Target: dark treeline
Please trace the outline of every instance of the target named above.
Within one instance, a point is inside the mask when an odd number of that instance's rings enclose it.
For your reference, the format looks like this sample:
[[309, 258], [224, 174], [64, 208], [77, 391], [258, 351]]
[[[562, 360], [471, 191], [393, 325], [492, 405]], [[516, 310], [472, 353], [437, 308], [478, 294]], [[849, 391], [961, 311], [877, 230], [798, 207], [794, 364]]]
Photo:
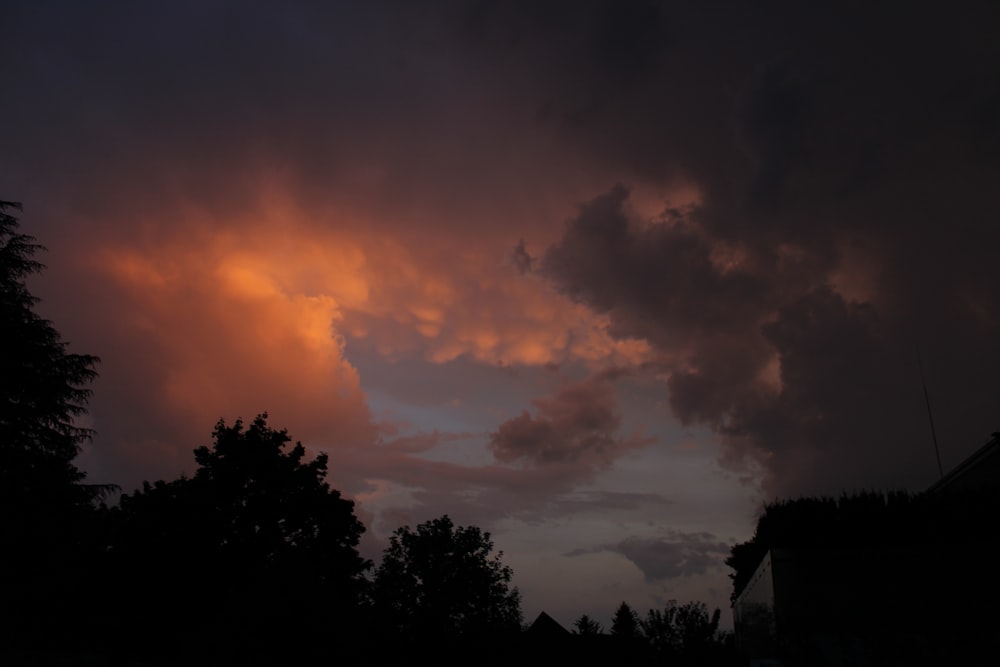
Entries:
[[[145, 485], [113, 506], [101, 502], [51, 527], [35, 526], [34, 533], [52, 532], [53, 538], [40, 544], [13, 539], [6, 545], [18, 560], [5, 562], [4, 572], [17, 576], [19, 596], [4, 598], [4, 628], [12, 634], [4, 649], [27, 662], [58, 656], [86, 657], [98, 664], [298, 664], [314, 660], [335, 660], [342, 664], [398, 659], [432, 651], [456, 657], [475, 642], [494, 642], [502, 646], [521, 631], [518, 591], [510, 586], [511, 572], [494, 552], [490, 535], [474, 527], [456, 527], [447, 516], [395, 531], [378, 569], [359, 555], [357, 545], [364, 528], [354, 514], [354, 506], [324, 481], [327, 463], [324, 454], [307, 461], [301, 443], [290, 447], [287, 433], [270, 428], [263, 414], [250, 423], [216, 424], [212, 445], [194, 450], [198, 467], [193, 476]], [[7, 565], [22, 565], [15, 573]]]
[[601, 624], [584, 614], [574, 622], [575, 633], [583, 640], [577, 649], [589, 655], [578, 661], [587, 664], [602, 664], [702, 666], [742, 664], [741, 657], [735, 649], [733, 634], [720, 630], [721, 610], [717, 609], [710, 613], [704, 603], [694, 601], [682, 605], [671, 599], [662, 609], [651, 609], [642, 617], [624, 601], [614, 612], [610, 629], [606, 633]]

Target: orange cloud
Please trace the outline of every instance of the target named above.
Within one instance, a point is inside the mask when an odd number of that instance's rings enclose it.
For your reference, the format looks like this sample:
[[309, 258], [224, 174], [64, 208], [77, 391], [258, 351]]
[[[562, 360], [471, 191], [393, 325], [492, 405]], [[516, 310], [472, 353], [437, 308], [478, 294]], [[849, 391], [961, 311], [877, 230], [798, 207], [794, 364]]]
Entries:
[[577, 361], [593, 367], [637, 365], [649, 359], [650, 346], [639, 339], [619, 340], [609, 334], [609, 319], [556, 293], [533, 276], [521, 276], [506, 260], [509, 247], [502, 236], [474, 240], [446, 238], [421, 246], [342, 214], [311, 215], [273, 197], [250, 222], [214, 221], [196, 210], [157, 241], [136, 240], [107, 244], [96, 256], [118, 304], [111, 312], [116, 361], [131, 360], [110, 371], [136, 375], [127, 385], [142, 385], [143, 403], [200, 426], [199, 434], [218, 418], [249, 417], [268, 409], [274, 422], [287, 425], [296, 438], [327, 443], [369, 443], [377, 440], [358, 373], [350, 361], [349, 339], [365, 339], [386, 358], [416, 357], [440, 364], [463, 357], [490, 365], [539, 365]]
[[[252, 417], [257, 411], [268, 410], [282, 423], [295, 424], [297, 438], [323, 437], [327, 441], [366, 439], [369, 435], [367, 410], [358, 375], [344, 355], [344, 340], [335, 327], [342, 318], [341, 300], [349, 301], [365, 290], [349, 267], [341, 276], [334, 274], [345, 264], [327, 261], [330, 255], [302, 246], [316, 261], [307, 267], [289, 257], [287, 246], [272, 254], [225, 236], [198, 240], [189, 245], [175, 238], [155, 249], [106, 249], [103, 264], [116, 286], [130, 302], [119, 328], [132, 356], [145, 353], [145, 362], [157, 366], [149, 391], [173, 413], [196, 417], [196, 422], [207, 426], [220, 416]], [[338, 285], [336, 290], [319, 290], [303, 281], [304, 269], [325, 273], [318, 282]]]

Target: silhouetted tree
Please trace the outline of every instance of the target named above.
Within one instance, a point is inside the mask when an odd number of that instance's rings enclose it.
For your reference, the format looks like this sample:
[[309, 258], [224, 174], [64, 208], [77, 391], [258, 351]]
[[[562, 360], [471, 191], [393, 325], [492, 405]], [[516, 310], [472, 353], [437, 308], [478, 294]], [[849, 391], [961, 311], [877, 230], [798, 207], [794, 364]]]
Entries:
[[27, 288], [24, 279], [45, 267], [33, 257], [42, 248], [33, 237], [18, 232], [18, 220], [7, 210], [20, 208], [19, 204], [0, 201], [0, 339], [4, 348], [0, 361], [0, 492], [5, 503], [17, 503], [21, 516], [31, 516], [40, 506], [57, 511], [87, 504], [92, 496], [91, 490], [78, 484], [86, 476], [72, 464], [82, 444], [90, 438], [91, 430], [77, 426], [75, 419], [83, 414], [91, 391], [85, 387], [96, 377], [97, 356], [70, 353], [52, 323], [35, 314], [34, 308], [38, 301]]
[[92, 436], [90, 430], [77, 425], [76, 421], [85, 411], [98, 357], [71, 353], [53, 325], [34, 311], [38, 300], [27, 287], [25, 280], [45, 267], [33, 257], [42, 248], [33, 237], [19, 232], [18, 220], [10, 211], [21, 209], [18, 203], [0, 201], [0, 442], [0, 591], [0, 625], [22, 644], [43, 639], [53, 645], [76, 612], [72, 609], [85, 566], [82, 553], [92, 501], [105, 487], [82, 484], [85, 475], [73, 464], [82, 444]]
[[623, 601], [613, 616], [611, 630], [611, 634], [618, 637], [627, 638], [636, 638], [641, 636], [641, 631], [638, 616], [634, 610]]
[[721, 647], [725, 639], [718, 629], [722, 612], [717, 608], [709, 615], [706, 605], [700, 602], [690, 602], [680, 606], [674, 600], [670, 600], [663, 610], [650, 610], [645, 620], [641, 623], [644, 633], [653, 649], [662, 654], [686, 664], [699, 664], [705, 661], [715, 649]]
[[213, 431], [214, 444], [194, 450], [199, 467], [193, 477], [144, 485], [142, 490], [122, 496], [120, 507], [112, 511], [115, 534], [110, 544], [116, 573], [127, 573], [121, 583], [126, 586], [138, 584], [154, 599], [188, 589], [190, 604], [198, 607], [197, 622], [178, 618], [164, 609], [152, 610], [158, 624], [142, 618], [135, 635], [149, 646], [171, 631], [186, 637], [185, 644], [224, 650], [302, 652], [308, 644], [290, 646], [273, 629], [291, 623], [299, 633], [321, 632], [332, 641], [326, 650], [334, 652], [339, 648], [330, 633], [350, 634], [350, 621], [357, 616], [363, 585], [362, 573], [371, 565], [359, 556], [356, 548], [364, 528], [353, 513], [354, 505], [326, 483], [327, 459], [324, 453], [307, 462], [301, 442], [288, 449], [288, 432], [270, 428], [263, 413], [247, 429], [239, 419], [230, 427], [220, 420]]
[[376, 605], [392, 629], [406, 640], [436, 644], [520, 631], [521, 621], [519, 590], [510, 586], [513, 570], [502, 563], [502, 552], [493, 553], [494, 545], [490, 535], [473, 526], [455, 527], [447, 515], [419, 525], [414, 530], [407, 526], [397, 529], [392, 536], [374, 576], [374, 597]]
[[676, 623], [677, 604], [675, 600], [670, 600], [664, 609], [650, 609], [646, 617], [641, 623], [642, 631], [652, 648], [660, 652], [674, 652], [679, 651], [681, 645], [679, 629]]
[[576, 628], [576, 634], [583, 636], [593, 636], [603, 634], [603, 626], [595, 620], [591, 619], [588, 615], [584, 614], [579, 617], [574, 623], [574, 627]]
[[719, 626], [721, 615], [721, 610], [717, 608], [710, 614], [706, 605], [701, 602], [689, 602], [677, 608], [675, 619], [681, 644], [682, 650], [689, 654], [702, 651], [719, 640]]

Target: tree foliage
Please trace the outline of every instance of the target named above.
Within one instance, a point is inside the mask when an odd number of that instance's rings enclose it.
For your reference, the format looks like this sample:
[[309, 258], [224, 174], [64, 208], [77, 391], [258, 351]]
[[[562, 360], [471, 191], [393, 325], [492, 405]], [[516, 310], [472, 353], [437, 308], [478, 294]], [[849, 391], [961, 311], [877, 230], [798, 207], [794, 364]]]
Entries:
[[33, 257], [42, 248], [33, 237], [19, 232], [18, 219], [7, 211], [20, 209], [20, 204], [0, 201], [0, 340], [4, 344], [0, 359], [0, 492], [5, 507], [16, 507], [16, 514], [30, 518], [36, 509], [64, 510], [87, 503], [93, 490], [79, 484], [85, 475], [72, 464], [83, 443], [91, 437], [91, 431], [77, 425], [76, 419], [85, 412], [98, 358], [92, 355], [71, 354], [54, 325], [34, 312], [39, 300], [27, 288], [26, 279], [45, 267]]
[[718, 631], [722, 611], [716, 608], [711, 615], [703, 602], [690, 602], [680, 606], [672, 599], [662, 610], [651, 609], [642, 624], [643, 631], [651, 646], [659, 652], [670, 655], [698, 656], [722, 641]]
[[598, 622], [587, 615], [583, 614], [574, 622], [574, 626], [576, 629], [576, 634], [583, 636], [594, 636], [603, 634], [603, 626]]
[[411, 637], [465, 637], [519, 630], [521, 621], [519, 590], [510, 586], [513, 570], [502, 563], [503, 552], [493, 553], [494, 545], [490, 535], [473, 526], [456, 527], [446, 515], [418, 525], [415, 530], [407, 526], [397, 529], [391, 538], [374, 578], [374, 600], [396, 631]]
[[612, 618], [611, 634], [617, 637], [633, 639], [641, 636], [641, 629], [638, 616], [634, 610], [629, 605], [623, 601], [614, 614]]
[[20, 233], [18, 220], [11, 212], [21, 209], [18, 203], [0, 201], [0, 527], [0, 623], [17, 644], [27, 645], [45, 640], [56, 644], [58, 633], [51, 632], [51, 627], [72, 628], [79, 617], [82, 583], [89, 574], [85, 548], [91, 533], [92, 502], [105, 487], [82, 484], [86, 475], [73, 464], [83, 443], [90, 439], [91, 431], [78, 425], [76, 420], [85, 413], [98, 357], [71, 353], [53, 324], [34, 311], [39, 301], [29, 290], [26, 280], [44, 268], [34, 257], [42, 248], [31, 235]]
[[322, 452], [309, 462], [304, 460], [305, 450], [300, 442], [285, 452], [290, 438], [285, 430], [274, 430], [266, 424], [267, 414], [261, 414], [246, 430], [241, 419], [231, 426], [219, 421], [213, 433], [214, 446], [195, 449], [195, 458], [199, 467], [191, 484], [204, 496], [217, 533], [213, 535], [216, 547], [263, 566], [308, 565], [326, 580], [343, 576], [355, 577], [368, 567], [355, 550], [364, 529], [353, 513], [354, 503], [344, 498], [326, 482], [328, 456]]
[[[193, 477], [144, 485], [141, 490], [123, 496], [119, 507], [111, 511], [114, 534], [110, 545], [119, 582], [127, 588], [129, 580], [145, 580], [153, 595], [167, 596], [195, 585], [195, 596], [211, 605], [200, 628], [187, 623], [177, 629], [190, 643], [204, 645], [206, 624], [212, 626], [213, 642], [272, 651], [270, 626], [293, 621], [300, 631], [347, 623], [359, 605], [363, 583], [362, 574], [371, 565], [360, 557], [356, 548], [364, 528], [353, 513], [354, 504], [326, 483], [327, 458], [323, 453], [308, 461], [301, 442], [287, 449], [290, 439], [286, 431], [271, 429], [262, 413], [247, 428], [240, 419], [230, 426], [219, 420], [213, 433], [213, 445], [194, 450], [198, 468]], [[159, 618], [161, 626], [176, 627], [177, 621], [168, 614]], [[149, 620], [135, 631], [140, 640]], [[147, 576], [151, 570], [160, 573], [154, 580]]]
[[[195, 459], [199, 466], [193, 478], [183, 478], [169, 483], [160, 481], [122, 498], [121, 511], [128, 527], [152, 541], [163, 542], [184, 538], [185, 545], [254, 567], [279, 568], [307, 560], [311, 566], [322, 566], [324, 578], [332, 572], [355, 577], [368, 566], [355, 550], [364, 528], [353, 514], [353, 502], [345, 499], [326, 482], [328, 455], [321, 453], [310, 461], [305, 461], [305, 449], [299, 442], [286, 452], [290, 438], [286, 431], [269, 428], [266, 413], [257, 416], [248, 429], [239, 418], [231, 427], [220, 420], [213, 431], [214, 446], [195, 449]], [[170, 522], [171, 507], [184, 522]]]

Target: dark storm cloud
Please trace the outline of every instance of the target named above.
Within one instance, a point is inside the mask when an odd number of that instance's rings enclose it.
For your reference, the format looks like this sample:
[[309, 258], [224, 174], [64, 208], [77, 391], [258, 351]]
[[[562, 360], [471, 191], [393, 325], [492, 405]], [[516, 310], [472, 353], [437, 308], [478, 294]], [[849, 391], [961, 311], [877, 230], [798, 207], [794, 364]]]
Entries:
[[[726, 438], [728, 457], [752, 459], [764, 465], [768, 491], [786, 493], [920, 483], [933, 468], [917, 370], [917, 348], [934, 346], [936, 381], [949, 383], [950, 393], [936, 407], [948, 416], [951, 451], [974, 448], [996, 414], [996, 392], [983, 367], [996, 370], [988, 332], [997, 330], [995, 303], [979, 289], [964, 294], [958, 284], [934, 306], [954, 316], [930, 322], [922, 331], [909, 330], [900, 310], [909, 306], [875, 279], [870, 296], [847, 297], [835, 288], [838, 264], [811, 260], [807, 249], [770, 250], [743, 246], [736, 266], [728, 266], [712, 254], [727, 242], [681, 222], [646, 225], [628, 221], [622, 207], [626, 194], [618, 188], [585, 207], [543, 259], [543, 270], [558, 288], [611, 317], [613, 331], [623, 336], [639, 336], [655, 344], [664, 356], [672, 410], [685, 423], [708, 423]], [[868, 269], [897, 281], [903, 268], [884, 264]], [[979, 308], [961, 302], [975, 293]]]
[[512, 185], [496, 174], [498, 164], [524, 159], [521, 153], [498, 156], [493, 142], [514, 131], [531, 112], [518, 113], [510, 95], [486, 77], [482, 65], [464, 62], [456, 50], [463, 45], [448, 7], [412, 8], [405, 3], [208, 3], [182, 0], [165, 6], [122, 2], [16, 2], [5, 8], [7, 36], [0, 45], [0, 66], [11, 101], [3, 115], [4, 149], [19, 160], [0, 166], [0, 184], [18, 185], [17, 197], [28, 202], [62, 199], [60, 212], [119, 225], [121, 218], [152, 218], [151, 209], [182, 219], [185, 205], [225, 219], [256, 214], [259, 191], [276, 180], [302, 208], [328, 212], [333, 195], [340, 211], [366, 205], [370, 214], [388, 218], [404, 207], [435, 207], [442, 227], [469, 218], [482, 203], [509, 194]]
[[498, 461], [506, 463], [526, 462], [533, 466], [566, 465], [599, 468], [606, 467], [626, 450], [648, 444], [651, 439], [636, 435], [625, 438], [616, 435], [623, 421], [611, 382], [620, 372], [611, 370], [590, 377], [584, 380], [559, 387], [553, 395], [531, 400], [537, 412], [534, 416], [526, 411], [502, 423], [490, 437], [490, 447]]
[[724, 436], [729, 461], [754, 461], [764, 467], [768, 492], [785, 494], [880, 486], [923, 485], [932, 481], [935, 467], [917, 368], [918, 353], [924, 358], [947, 466], [956, 464], [995, 428], [1000, 402], [995, 381], [1000, 365], [993, 341], [1000, 333], [1000, 277], [989, 268], [1000, 239], [995, 222], [1000, 210], [991, 191], [1000, 173], [995, 146], [1000, 117], [987, 111], [996, 107], [1000, 65], [997, 8], [974, 2], [946, 10], [882, 5], [857, 11], [845, 4], [783, 3], [719, 12], [685, 3], [664, 3], [656, 19], [675, 38], [657, 46], [629, 78], [601, 76], [616, 58], [579, 41], [580, 75], [563, 81], [546, 103], [555, 128], [635, 175], [636, 181], [690, 179], [701, 195], [695, 207], [644, 221], [628, 208], [629, 192], [620, 186], [584, 205], [541, 259], [542, 271], [560, 291], [610, 317], [614, 334], [648, 339], [664, 357], [672, 410], [684, 423], [708, 423]]
[[664, 538], [654, 538], [633, 536], [614, 544], [609, 544], [574, 550], [565, 555], [576, 556], [607, 551], [619, 553], [638, 567], [643, 573], [647, 580], [652, 581], [703, 574], [709, 569], [721, 565], [724, 558], [729, 554], [730, 546], [708, 532], [687, 533], [680, 531], [670, 531]]

